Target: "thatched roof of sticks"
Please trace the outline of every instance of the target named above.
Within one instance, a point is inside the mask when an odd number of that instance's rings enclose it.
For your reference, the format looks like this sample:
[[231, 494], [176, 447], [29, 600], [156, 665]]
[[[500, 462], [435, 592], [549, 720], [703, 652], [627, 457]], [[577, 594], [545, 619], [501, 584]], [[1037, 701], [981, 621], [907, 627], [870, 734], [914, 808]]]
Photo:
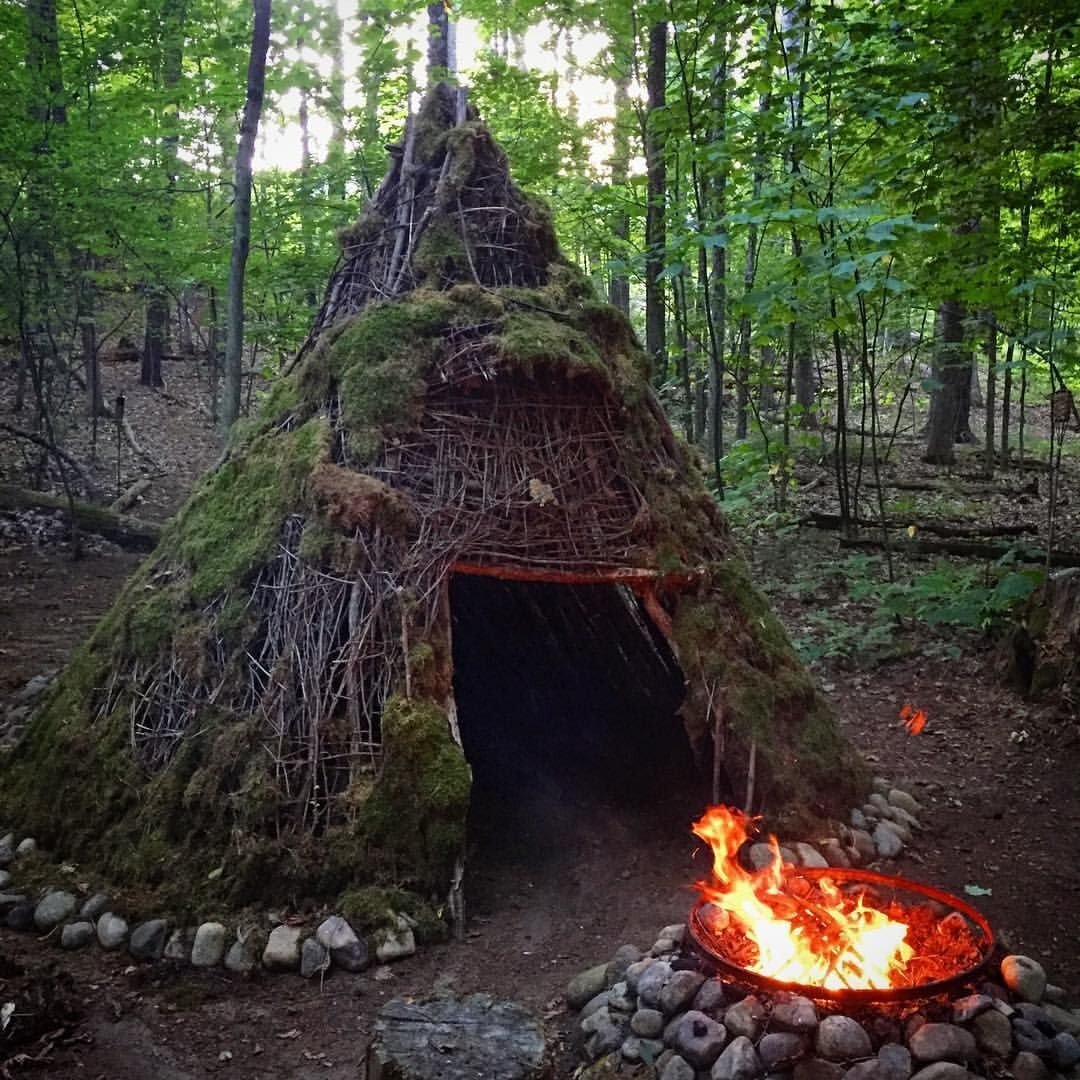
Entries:
[[207, 476], [38, 712], [22, 742], [0, 768], [0, 812], [66, 858], [76, 858], [114, 880], [154, 887], [185, 910], [395, 883], [428, 895], [442, 892], [460, 864], [471, 784], [454, 705], [448, 582], [465, 574], [563, 584], [616, 583], [678, 661], [686, 686], [680, 721], [670, 721], [672, 739], [689, 737], [726, 795], [742, 801], [751, 760], [758, 809], [819, 815], [843, 803], [858, 768], [778, 624], [753, 586], [729, 532], [688, 453], [675, 439], [649, 387], [647, 362], [624, 316], [596, 299], [590, 283], [560, 255], [548, 211], [513, 185], [504, 154], [456, 91], [437, 86], [408, 127], [384, 183], [342, 242], [342, 254], [308, 344], [253, 419], [236, 432], [225, 461]]

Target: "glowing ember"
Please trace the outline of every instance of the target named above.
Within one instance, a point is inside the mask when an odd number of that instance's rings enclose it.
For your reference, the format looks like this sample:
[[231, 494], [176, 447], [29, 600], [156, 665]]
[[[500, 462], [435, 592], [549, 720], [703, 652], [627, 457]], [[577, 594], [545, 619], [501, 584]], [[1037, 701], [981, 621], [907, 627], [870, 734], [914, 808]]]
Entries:
[[812, 890], [799, 888], [785, 877], [775, 837], [768, 838], [776, 858], [768, 868], [754, 872], [741, 868], [735, 856], [748, 836], [746, 817], [734, 809], [712, 806], [693, 827], [694, 833], [709, 844], [713, 853], [713, 880], [696, 884], [707, 904], [701, 910], [709, 931], [719, 936], [737, 930], [751, 947], [740, 961], [744, 968], [778, 980], [833, 989], [885, 989], [908, 982], [905, 971], [914, 951], [906, 939], [909, 927], [867, 903], [864, 895], [847, 895], [825, 876], [816, 879]]

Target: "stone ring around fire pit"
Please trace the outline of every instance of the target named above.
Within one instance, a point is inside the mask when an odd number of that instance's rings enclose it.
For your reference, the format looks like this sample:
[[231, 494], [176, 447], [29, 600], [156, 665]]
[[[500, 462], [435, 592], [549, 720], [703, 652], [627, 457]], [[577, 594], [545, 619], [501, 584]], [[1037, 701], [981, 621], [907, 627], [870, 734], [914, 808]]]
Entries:
[[[823, 879], [845, 893], [866, 893], [877, 907], [891, 909], [909, 925], [916, 952], [934, 936], [933, 960], [913, 965], [907, 983], [880, 988], [829, 987], [785, 981], [751, 969], [741, 954], [740, 941], [731, 942], [728, 933], [710, 928], [710, 902], [703, 898], [692, 908], [687, 924], [687, 936], [705, 966], [740, 983], [771, 991], [789, 991], [809, 998], [850, 1003], [875, 1003], [929, 998], [957, 989], [974, 979], [986, 966], [994, 953], [995, 939], [991, 926], [983, 915], [966, 902], [942, 890], [903, 878], [860, 869], [829, 868], [825, 869], [796, 868], [785, 874], [785, 887], [797, 893], [799, 884], [811, 890]], [[951, 946], [943, 951], [952, 953], [942, 961], [942, 945]]]

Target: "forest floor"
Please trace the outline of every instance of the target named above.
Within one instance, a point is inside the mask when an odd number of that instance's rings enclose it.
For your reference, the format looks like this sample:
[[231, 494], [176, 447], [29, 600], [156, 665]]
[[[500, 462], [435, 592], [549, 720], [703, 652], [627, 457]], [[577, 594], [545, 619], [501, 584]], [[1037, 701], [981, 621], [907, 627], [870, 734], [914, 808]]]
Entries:
[[[498, 848], [477, 852], [471, 872], [466, 941], [431, 946], [389, 968], [350, 977], [336, 971], [321, 984], [281, 975], [245, 979], [160, 965], [133, 968], [123, 956], [95, 951], [65, 953], [32, 937], [0, 932], [0, 988], [33, 977], [60, 988], [73, 1010], [67, 1037], [25, 1048], [30, 1054], [51, 1046], [40, 1064], [51, 1076], [119, 1079], [191, 1080], [218, 1075], [272, 1080], [355, 1077], [378, 1009], [387, 999], [439, 991], [487, 991], [520, 1001], [541, 1015], [570, 1075], [569, 1022], [559, 998], [570, 977], [630, 942], [647, 949], [661, 927], [684, 919], [704, 864], [689, 831], [690, 815], [657, 814], [652, 806], [617, 809], [584, 791], [577, 802], [544, 807]], [[962, 895], [968, 885], [987, 891], [976, 899], [1009, 949], [1035, 956], [1075, 999], [1080, 991], [1080, 732], [1075, 711], [1024, 699], [1000, 683], [1001, 648], [980, 630], [879, 616], [880, 584], [882, 568], [878, 553], [839, 549], [836, 533], [792, 525], [826, 494], [813, 480], [781, 522], [752, 535], [757, 572], [796, 642], [808, 656], [847, 733], [879, 774], [906, 783], [925, 807], [925, 830], [890, 869]], [[138, 559], [106, 548], [73, 563], [60, 546], [7, 542], [0, 552], [0, 696], [63, 661], [113, 598]], [[165, 408], [161, 416], [138, 409], [139, 390], [129, 397], [129, 416], [170, 477], [156, 480], [157, 500], [135, 513], [162, 521], [218, 450], [193, 380], [175, 378], [164, 403], [147, 391], [146, 409]], [[1007, 473], [972, 504], [969, 478], [946, 479], [956, 493], [912, 493], [917, 503], [892, 506], [893, 514], [1015, 523], [1026, 515], [1041, 529], [1046, 498], [1022, 493], [1028, 482]], [[978, 585], [983, 566], [953, 559], [945, 576], [921, 592], [940, 605]], [[1071, 458], [1064, 485], [1066, 531], [1076, 538], [1080, 477]], [[907, 550], [896, 555], [898, 579], [919, 581], [931, 572], [931, 560]], [[924, 733], [909, 737], [897, 715], [907, 701], [927, 712]], [[901, 456], [898, 475], [940, 477], [918, 462], [915, 444]]]

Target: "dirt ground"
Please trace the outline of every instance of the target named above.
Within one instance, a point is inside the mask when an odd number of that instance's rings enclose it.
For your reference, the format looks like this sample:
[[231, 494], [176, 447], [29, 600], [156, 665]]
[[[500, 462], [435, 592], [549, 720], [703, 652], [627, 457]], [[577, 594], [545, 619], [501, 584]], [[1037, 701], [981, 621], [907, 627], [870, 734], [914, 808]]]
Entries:
[[[519, 1000], [543, 1018], [568, 1076], [574, 1061], [560, 995], [571, 976], [630, 942], [647, 949], [662, 926], [683, 920], [706, 864], [688, 828], [700, 806], [613, 807], [598, 794], [582, 791], [578, 799], [518, 815], [517, 831], [475, 853], [469, 866], [466, 941], [429, 947], [377, 975], [332, 973], [321, 985], [290, 976], [239, 977], [159, 966], [133, 967], [122, 954], [62, 953], [53, 942], [0, 930], [0, 1004], [19, 964], [31, 975], [67, 972], [78, 1017], [63, 1037], [23, 1049], [44, 1055], [33, 1070], [53, 1076], [114, 1080], [193, 1080], [218, 1076], [258, 1080], [355, 1079], [379, 1006], [394, 996], [483, 991]], [[1080, 999], [1080, 735], [1076, 715], [1026, 701], [999, 685], [1000, 657], [991, 643], [969, 634], [950, 660], [912, 650], [899, 658], [862, 665], [835, 659], [819, 663], [816, 671], [849, 736], [879, 774], [907, 783], [925, 807], [926, 830], [891, 869], [962, 895], [969, 884], [990, 892], [975, 898], [1008, 947], [1041, 959], [1055, 981]], [[138, 559], [121, 553], [94, 554], [74, 563], [60, 551], [22, 546], [0, 551], [0, 698], [65, 659], [111, 602]], [[139, 389], [133, 368], [106, 371], [107, 396], [124, 390], [135, 433], [160, 470], [121, 445], [121, 489], [140, 475], [155, 475], [148, 499], [135, 513], [163, 521], [218, 451], [197, 372], [175, 368], [165, 395]], [[788, 576], [839, 558], [834, 534], [803, 530], [784, 543]], [[1042, 503], [1004, 494], [984, 511], [988, 523], [1042, 514]], [[795, 600], [781, 591], [773, 599], [794, 635], [817, 600]], [[897, 717], [905, 701], [924, 709], [930, 719], [922, 735], [909, 737]], [[103, 447], [96, 475], [100, 485], [115, 484], [116, 451]], [[0, 474], [18, 463], [11, 443], [0, 446]], [[1080, 505], [1073, 482], [1066, 523], [1070, 526]], [[760, 551], [759, 576], [773, 572]]]

